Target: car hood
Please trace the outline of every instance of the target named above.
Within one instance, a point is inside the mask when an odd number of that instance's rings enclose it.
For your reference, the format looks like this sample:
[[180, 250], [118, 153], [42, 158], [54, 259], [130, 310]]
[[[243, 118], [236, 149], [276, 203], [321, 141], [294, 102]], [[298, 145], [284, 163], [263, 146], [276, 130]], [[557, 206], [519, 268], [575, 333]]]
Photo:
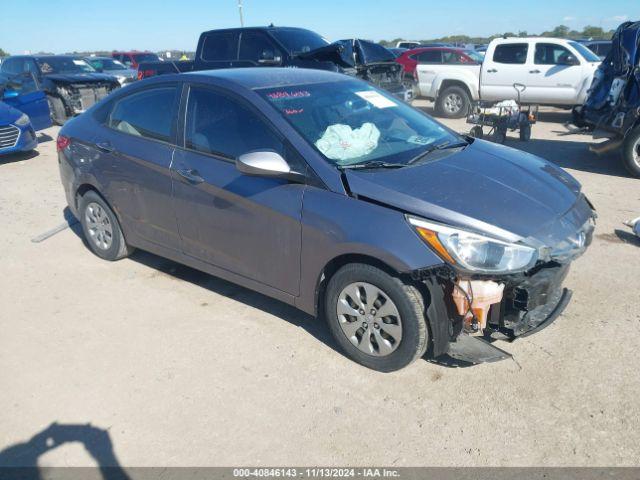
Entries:
[[[568, 216], [571, 224], [569, 230], [580, 227], [592, 215], [580, 190], [580, 184], [563, 170], [540, 158], [514, 149], [474, 139], [470, 145], [463, 149], [433, 153], [433, 159], [414, 166], [396, 169], [346, 170], [346, 178], [351, 192], [361, 198], [384, 204], [435, 221], [496, 235], [503, 238], [515, 240], [532, 237], [545, 241], [552, 237], [565, 237], [568, 232], [552, 232], [558, 219]], [[580, 213], [576, 216], [568, 213], [580, 203]]]
[[57, 83], [69, 84], [78, 83], [89, 83], [112, 82], [117, 82], [113, 75], [98, 73], [78, 73], [76, 74], [47, 74], [46, 78]]
[[358, 39], [344, 39], [305, 53], [298, 54], [296, 57], [302, 59], [332, 62], [341, 67], [346, 68], [351, 68], [362, 65], [385, 63], [392, 65], [396, 65], [395, 58], [392, 53], [381, 46], [369, 41]]
[[5, 126], [16, 121], [16, 120], [24, 113], [3, 102], [0, 102], [0, 126]]
[[104, 71], [106, 75], [118, 77], [135, 78], [137, 77], [137, 70], [129, 69], [125, 69], [123, 70], [106, 70]]

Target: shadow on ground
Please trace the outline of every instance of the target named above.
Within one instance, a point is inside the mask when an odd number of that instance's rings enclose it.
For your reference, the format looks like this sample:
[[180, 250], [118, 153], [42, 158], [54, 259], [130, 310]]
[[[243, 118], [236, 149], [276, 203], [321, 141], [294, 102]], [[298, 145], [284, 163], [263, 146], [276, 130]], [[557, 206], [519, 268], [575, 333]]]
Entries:
[[28, 152], [20, 152], [8, 154], [0, 156], [0, 166], [25, 160], [29, 160], [39, 156], [38, 150], [33, 150]]
[[114, 451], [113, 445], [108, 431], [88, 424], [63, 424], [53, 423], [45, 429], [24, 442], [11, 445], [0, 451], [0, 478], [19, 478], [23, 480], [39, 480], [44, 478], [43, 472], [38, 463], [38, 459], [46, 453], [68, 443], [81, 443], [96, 463], [103, 479], [108, 480], [129, 480], [129, 477], [120, 465]]

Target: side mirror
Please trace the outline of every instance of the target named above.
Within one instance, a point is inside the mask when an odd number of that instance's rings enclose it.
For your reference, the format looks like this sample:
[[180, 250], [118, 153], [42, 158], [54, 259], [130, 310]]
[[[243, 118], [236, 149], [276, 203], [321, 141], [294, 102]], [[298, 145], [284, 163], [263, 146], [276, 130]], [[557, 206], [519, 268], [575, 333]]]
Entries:
[[266, 65], [280, 65], [282, 61], [281, 57], [276, 55], [274, 51], [270, 50], [266, 50], [262, 52], [262, 53], [258, 61], [259, 64]]
[[578, 59], [574, 56], [570, 54], [562, 54], [558, 59], [558, 64], [563, 65], [572, 66], [579, 65], [580, 63]]
[[294, 181], [299, 181], [304, 177], [300, 174], [292, 171], [289, 165], [281, 155], [272, 151], [256, 151], [241, 155], [235, 160], [236, 168], [241, 172], [248, 175], [287, 179]]

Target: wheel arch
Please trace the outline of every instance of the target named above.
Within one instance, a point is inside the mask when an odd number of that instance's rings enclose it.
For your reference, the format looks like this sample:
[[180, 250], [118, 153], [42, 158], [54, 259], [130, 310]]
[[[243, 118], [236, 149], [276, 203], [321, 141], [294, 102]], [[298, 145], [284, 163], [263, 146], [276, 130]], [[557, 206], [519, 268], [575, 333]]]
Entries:
[[441, 80], [437, 88], [437, 92], [436, 99], [439, 98], [443, 91], [450, 87], [455, 86], [459, 87], [465, 90], [469, 96], [470, 102], [477, 98], [477, 91], [474, 96], [474, 92], [472, 92], [468, 85], [464, 80], [455, 78], [447, 78]]

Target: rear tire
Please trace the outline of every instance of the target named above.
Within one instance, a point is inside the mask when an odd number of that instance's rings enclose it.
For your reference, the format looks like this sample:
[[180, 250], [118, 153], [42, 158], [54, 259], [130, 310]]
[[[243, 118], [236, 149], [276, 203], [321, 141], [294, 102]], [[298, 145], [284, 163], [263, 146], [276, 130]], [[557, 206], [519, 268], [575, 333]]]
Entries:
[[381, 372], [389, 372], [401, 369], [425, 354], [429, 338], [423, 297], [415, 287], [371, 265], [354, 263], [346, 265], [337, 271], [330, 280], [326, 290], [324, 310], [327, 322], [333, 336], [345, 354], [359, 364]]
[[118, 220], [114, 213], [107, 203], [94, 191], [88, 191], [81, 198], [79, 204], [79, 216], [85, 238], [88, 245], [93, 252], [102, 259], [113, 261], [126, 257], [132, 253], [134, 249], [127, 245]]
[[471, 101], [468, 93], [465, 88], [458, 86], [450, 86], [440, 92], [436, 101], [436, 112], [441, 116], [447, 118], [464, 118], [468, 113], [471, 105]]
[[622, 156], [623, 162], [628, 171], [634, 176], [640, 178], [640, 125], [634, 128], [625, 138], [622, 150]]
[[49, 105], [51, 120], [55, 125], [62, 126], [66, 122], [67, 118], [66, 112], [63, 101], [59, 98], [54, 96], [47, 96], [47, 100]]

